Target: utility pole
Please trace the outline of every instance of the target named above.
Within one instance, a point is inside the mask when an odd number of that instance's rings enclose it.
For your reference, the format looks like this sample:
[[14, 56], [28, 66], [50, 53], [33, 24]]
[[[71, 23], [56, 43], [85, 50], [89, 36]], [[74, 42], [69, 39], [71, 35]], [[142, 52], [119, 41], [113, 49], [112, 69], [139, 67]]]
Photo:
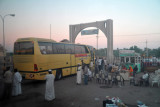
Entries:
[[51, 38], [51, 23], [50, 25], [50, 40]]
[[146, 49], [147, 59], [148, 57], [148, 52], [147, 43], [147, 39], [146, 42]]
[[97, 35], [97, 51], [98, 49], [98, 33]]

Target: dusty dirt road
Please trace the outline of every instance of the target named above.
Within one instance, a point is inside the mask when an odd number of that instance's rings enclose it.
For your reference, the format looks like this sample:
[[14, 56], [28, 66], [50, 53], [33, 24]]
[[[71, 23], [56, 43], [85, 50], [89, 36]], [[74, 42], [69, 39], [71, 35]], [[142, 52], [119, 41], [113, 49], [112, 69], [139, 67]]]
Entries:
[[143, 87], [135, 86], [131, 86], [130, 87], [129, 82], [125, 82], [125, 86], [114, 86], [111, 88], [102, 88], [100, 87], [105, 85], [103, 84], [99, 84], [94, 81], [88, 83], [90, 84], [86, 85], [76, 85], [75, 80], [76, 80], [76, 76], [71, 76], [65, 78], [61, 80], [55, 81], [55, 88], [56, 98], [54, 101], [48, 102], [44, 100], [45, 85], [45, 81], [30, 81], [24, 80], [22, 84], [22, 89], [23, 93], [21, 96], [13, 97], [9, 100], [4, 100], [0, 101], [0, 107], [102, 107], [102, 103], [106, 96], [117, 97], [119, 97], [122, 101], [128, 105], [128, 107], [136, 107], [137, 101], [138, 100], [139, 100], [146, 104], [147, 106], [152, 107], [160, 107], [160, 88], [154, 87], [149, 87], [141, 86]]

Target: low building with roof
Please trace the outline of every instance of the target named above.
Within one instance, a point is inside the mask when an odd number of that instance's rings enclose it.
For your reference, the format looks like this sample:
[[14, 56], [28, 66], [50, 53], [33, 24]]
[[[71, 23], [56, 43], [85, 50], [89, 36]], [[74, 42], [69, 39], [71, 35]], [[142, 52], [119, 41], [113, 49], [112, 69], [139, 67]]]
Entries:
[[133, 50], [119, 50], [119, 55], [120, 63], [126, 66], [127, 70], [129, 67], [130, 66], [132, 66], [133, 69], [136, 64], [138, 68], [138, 72], [140, 72], [141, 68], [141, 59], [142, 61], [140, 54], [141, 53], [137, 53]]

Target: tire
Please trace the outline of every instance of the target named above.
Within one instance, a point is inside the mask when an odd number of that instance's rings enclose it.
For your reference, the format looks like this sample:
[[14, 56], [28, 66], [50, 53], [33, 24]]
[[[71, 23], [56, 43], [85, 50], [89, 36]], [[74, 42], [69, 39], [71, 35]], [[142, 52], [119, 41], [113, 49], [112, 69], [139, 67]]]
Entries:
[[56, 71], [56, 80], [60, 80], [62, 77], [62, 70], [60, 69]]

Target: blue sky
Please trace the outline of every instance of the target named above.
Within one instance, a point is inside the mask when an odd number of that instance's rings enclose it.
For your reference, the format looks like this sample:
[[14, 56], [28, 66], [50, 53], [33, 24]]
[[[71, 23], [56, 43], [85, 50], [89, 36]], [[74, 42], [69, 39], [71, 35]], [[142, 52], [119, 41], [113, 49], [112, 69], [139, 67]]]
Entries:
[[[114, 41], [113, 46], [114, 49], [118, 48], [122, 49], [123, 48], [128, 48], [131, 46], [136, 45], [142, 49], [146, 46], [145, 42], [147, 39], [149, 48], [156, 48], [160, 47], [160, 0], [0, 0], [0, 15], [5, 16], [3, 15], [13, 13], [17, 15], [14, 17], [7, 16], [5, 19], [5, 28], [6, 46], [8, 50], [13, 51], [13, 44], [17, 38], [30, 37], [50, 38], [50, 23], [52, 27], [51, 33], [52, 31], [52, 39], [59, 41], [63, 39], [69, 39], [69, 25], [75, 24], [92, 22], [110, 19], [114, 20], [113, 21], [113, 37]], [[76, 39], [76, 43], [81, 43], [91, 45], [96, 47], [96, 35], [82, 36], [79, 34]], [[99, 34], [99, 48], [107, 48], [107, 40], [104, 34], [101, 31]], [[0, 44], [2, 44], [3, 35], [2, 30], [2, 21], [0, 21]]]

